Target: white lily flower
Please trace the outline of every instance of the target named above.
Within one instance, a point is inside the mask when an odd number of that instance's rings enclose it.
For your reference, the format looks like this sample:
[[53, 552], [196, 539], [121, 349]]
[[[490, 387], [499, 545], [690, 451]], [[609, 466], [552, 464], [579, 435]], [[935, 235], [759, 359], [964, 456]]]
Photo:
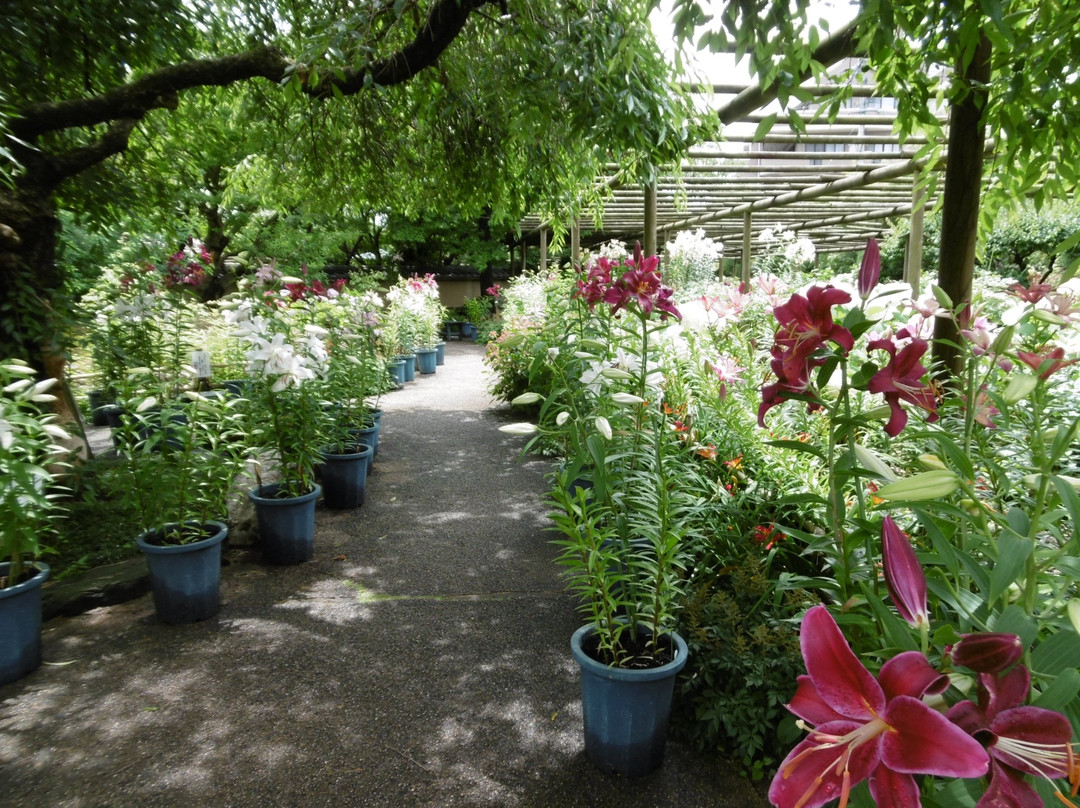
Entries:
[[567, 411], [561, 411], [556, 417], [555, 422], [557, 426], [562, 427], [568, 421], [570, 417], [570, 413]]

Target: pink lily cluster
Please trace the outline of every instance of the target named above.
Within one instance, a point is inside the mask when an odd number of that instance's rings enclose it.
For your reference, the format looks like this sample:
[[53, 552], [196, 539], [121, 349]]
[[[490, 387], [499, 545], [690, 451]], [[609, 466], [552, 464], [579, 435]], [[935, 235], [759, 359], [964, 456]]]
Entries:
[[663, 285], [658, 267], [660, 258], [655, 255], [644, 257], [641, 245], [636, 243], [633, 258], [625, 261], [627, 269], [618, 275], [614, 274], [624, 265], [602, 256], [589, 265], [585, 279], [578, 279], [575, 295], [585, 299], [591, 310], [598, 302], [604, 302], [612, 306], [612, 314], [635, 305], [646, 319], [656, 310], [660, 312], [661, 320], [666, 320], [669, 315], [682, 319], [674, 303], [672, 289]]
[[[769, 789], [770, 801], [779, 808], [816, 808], [838, 797], [843, 808], [853, 787], [868, 778], [870, 791], [879, 808], [917, 808], [921, 803], [915, 774], [968, 778], [989, 776], [987, 787], [976, 808], [1037, 808], [1043, 804], [1025, 775], [1054, 779], [1068, 777], [1072, 786], [1069, 796], [1056, 790], [1059, 799], [1070, 807], [1080, 785], [1080, 764], [1074, 756], [1071, 725], [1063, 715], [1048, 709], [1024, 705], [1030, 688], [1030, 672], [1018, 663], [1024, 648], [1018, 636], [1002, 633], [970, 633], [946, 651], [945, 658], [978, 674], [977, 702], [960, 701], [943, 713], [926, 704], [924, 697], [942, 695], [950, 681], [918, 651], [904, 652], [885, 662], [876, 678], [857, 659], [826, 606], [815, 606], [804, 615], [800, 644], [808, 675], [799, 677], [797, 692], [788, 706], [809, 733], [785, 758]], [[910, 625], [928, 628], [925, 576], [906, 537], [888, 516], [882, 534], [887, 588], [898, 611]]]
[[[811, 371], [825, 364], [830, 355], [829, 342], [833, 343], [844, 357], [854, 348], [854, 337], [849, 329], [833, 321], [833, 307], [851, 302], [851, 294], [834, 287], [814, 285], [808, 289], [806, 295], [793, 294], [787, 302], [773, 309], [779, 324], [771, 351], [770, 367], [777, 380], [762, 387], [762, 400], [758, 412], [759, 425], [765, 426], [764, 416], [770, 409], [796, 396], [809, 397], [811, 411], [822, 406], [811, 386]], [[869, 341], [868, 350], [884, 350], [889, 356], [889, 363], [870, 378], [866, 388], [870, 393], [881, 393], [891, 409], [891, 416], [883, 429], [893, 438], [906, 426], [908, 416], [900, 402], [906, 401], [928, 412], [930, 422], [937, 419], [937, 401], [931, 386], [924, 381], [928, 369], [920, 361], [930, 346], [926, 340], [912, 336], [901, 345], [893, 338], [885, 337]], [[880, 251], [875, 240], [870, 238], [859, 275], [858, 287], [861, 298], [867, 299], [880, 276]]]
[[[168, 257], [162, 267], [148, 262], [142, 265], [142, 273], [157, 275], [165, 289], [170, 290], [187, 287], [200, 288], [205, 284], [209, 276], [214, 270], [214, 257], [203, 244], [190, 240], [187, 245]], [[121, 288], [128, 290], [135, 284], [136, 278], [130, 273], [124, 275], [120, 281]], [[146, 289], [152, 294], [156, 294], [155, 283], [149, 282]]]

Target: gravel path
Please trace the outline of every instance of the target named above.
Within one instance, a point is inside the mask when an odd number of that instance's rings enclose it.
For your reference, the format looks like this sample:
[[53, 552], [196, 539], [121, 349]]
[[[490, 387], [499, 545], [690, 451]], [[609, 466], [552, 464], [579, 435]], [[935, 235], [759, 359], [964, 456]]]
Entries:
[[481, 347], [451, 342], [444, 367], [385, 397], [380, 453], [363, 508], [353, 512], [318, 511], [315, 560], [287, 569], [261, 566], [256, 553], [234, 550], [223, 577], [220, 615], [197, 625], [172, 627], [156, 622], [149, 596], [45, 624], [43, 668], [20, 681], [0, 688], [0, 805], [4, 808], [146, 808], [150, 806], [401, 806], [621, 806], [628, 808], [764, 805], [748, 784], [723, 767], [672, 741], [662, 770], [638, 781], [601, 775], [586, 759], [582, 748], [579, 686], [568, 640], [579, 619], [560, 581], [541, 500], [547, 462], [518, 456], [522, 440], [499, 433], [496, 426], [514, 418], [485, 395]]

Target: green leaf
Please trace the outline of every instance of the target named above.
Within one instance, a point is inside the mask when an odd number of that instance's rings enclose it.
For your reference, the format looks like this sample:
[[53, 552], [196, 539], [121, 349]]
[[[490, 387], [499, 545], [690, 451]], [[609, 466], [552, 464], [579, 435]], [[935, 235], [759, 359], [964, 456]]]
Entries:
[[778, 117], [778, 113], [772, 113], [764, 117], [756, 128], [753, 139], [755, 140], [760, 140], [771, 131], [776, 122]]
[[992, 602], [1002, 595], [1017, 578], [1024, 567], [1034, 548], [1033, 541], [1018, 535], [1010, 530], [1004, 530], [999, 536], [997, 541], [998, 549], [998, 557], [991, 574], [990, 585], [988, 599]]
[[1032, 653], [1032, 669], [1041, 673], [1053, 676], [1060, 675], [1064, 670], [1080, 668], [1080, 637], [1074, 631], [1062, 630], [1053, 635], [1038, 645]]
[[826, 459], [823, 451], [817, 447], [800, 441], [784, 440], [773, 440], [764, 442], [768, 445], [812, 455], [824, 461]]
[[1016, 604], [1011, 604], [994, 618], [987, 626], [992, 632], [1009, 633], [1019, 636], [1025, 648], [1029, 647], [1034, 641], [1038, 633], [1039, 628], [1035, 620]]
[[1036, 706], [1052, 710], [1061, 710], [1080, 694], [1080, 672], [1075, 669], [1064, 669], [1054, 679], [1031, 703]]

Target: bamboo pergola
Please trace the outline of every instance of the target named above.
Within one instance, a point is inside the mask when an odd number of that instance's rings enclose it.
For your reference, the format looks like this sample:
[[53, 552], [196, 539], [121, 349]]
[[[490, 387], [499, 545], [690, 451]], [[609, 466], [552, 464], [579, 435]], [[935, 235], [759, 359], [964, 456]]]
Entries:
[[[892, 101], [876, 96], [874, 86], [854, 86], [852, 106], [827, 123], [815, 122], [809, 112], [802, 132], [792, 128], [790, 116], [778, 113], [767, 133], [757, 136], [756, 126], [770, 117], [764, 108], [771, 99], [755, 87], [715, 85], [708, 89], [716, 97], [731, 97], [716, 113], [725, 125], [724, 142], [694, 148], [680, 166], [663, 172], [651, 188], [623, 187], [614, 179], [615, 167], [597, 182], [608, 192], [601, 208], [584, 211], [570, 240], [586, 247], [612, 239], [628, 242], [640, 239], [647, 249], [657, 251], [679, 231], [700, 229], [724, 245], [724, 257], [738, 259], [748, 277], [749, 259], [758, 248], [763, 230], [788, 229], [811, 239], [819, 252], [860, 251], [869, 237], [883, 237], [898, 217], [912, 216], [913, 239], [920, 238], [918, 249], [908, 249], [914, 263], [921, 252], [922, 211], [935, 205], [941, 190], [936, 182], [925, 183], [928, 164], [917, 156], [927, 139], [909, 136], [902, 145], [894, 131]], [[532, 215], [521, 222], [522, 244], [539, 245], [545, 262], [548, 223]], [[836, 89], [835, 85], [810, 83], [805, 88], [818, 97]], [[909, 267], [917, 282], [919, 267]], [[943, 168], [947, 155], [933, 167]]]

